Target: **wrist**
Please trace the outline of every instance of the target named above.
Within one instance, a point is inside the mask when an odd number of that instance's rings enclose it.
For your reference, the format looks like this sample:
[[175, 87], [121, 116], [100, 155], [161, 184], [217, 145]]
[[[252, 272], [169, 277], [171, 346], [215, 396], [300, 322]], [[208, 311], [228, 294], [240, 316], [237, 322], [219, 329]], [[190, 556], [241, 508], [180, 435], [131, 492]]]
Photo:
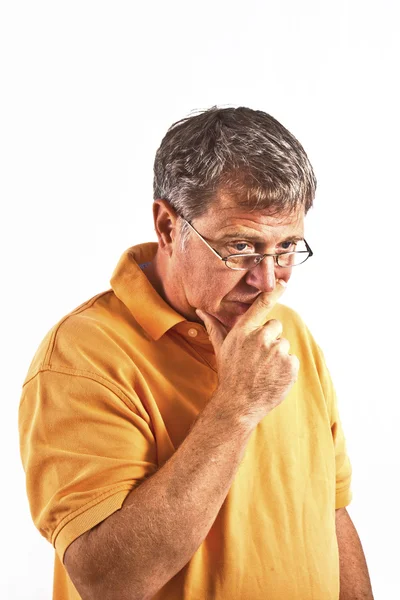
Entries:
[[250, 414], [250, 410], [244, 410], [238, 407], [238, 404], [232, 396], [222, 391], [217, 390], [211, 398], [203, 412], [204, 418], [210, 418], [213, 424], [218, 424], [231, 435], [234, 433], [241, 435], [245, 438], [249, 437], [258, 423], [260, 419]]

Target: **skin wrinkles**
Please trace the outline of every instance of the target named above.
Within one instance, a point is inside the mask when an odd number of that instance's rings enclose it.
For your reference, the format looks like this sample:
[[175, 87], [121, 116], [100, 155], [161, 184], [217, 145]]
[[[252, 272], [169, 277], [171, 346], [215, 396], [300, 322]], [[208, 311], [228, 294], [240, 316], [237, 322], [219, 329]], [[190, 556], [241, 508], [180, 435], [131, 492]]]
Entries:
[[[237, 301], [251, 302], [262, 292], [270, 292], [274, 290], [277, 277], [289, 282], [292, 270], [278, 267], [272, 257], [265, 258], [260, 264], [248, 272], [229, 270], [195, 234], [189, 236], [184, 251], [181, 250], [179, 240], [179, 222], [175, 212], [165, 200], [156, 200], [153, 207], [159, 246], [155, 259], [145, 272], [150, 281], [167, 303], [188, 320], [204, 324], [194, 312], [197, 307], [215, 316], [228, 330], [233, 327], [243, 312]], [[270, 216], [266, 210], [251, 212], [238, 207], [230, 199], [225, 197], [215, 202], [205, 215], [194, 220], [192, 224], [207, 241], [218, 251], [215, 240], [229, 232], [241, 229], [247, 230], [249, 235], [256, 235], [266, 241], [258, 252], [273, 253], [281, 242], [291, 236], [304, 237], [304, 211], [302, 207], [295, 213], [288, 215]], [[226, 251], [220, 253], [224, 256], [232, 252]]]

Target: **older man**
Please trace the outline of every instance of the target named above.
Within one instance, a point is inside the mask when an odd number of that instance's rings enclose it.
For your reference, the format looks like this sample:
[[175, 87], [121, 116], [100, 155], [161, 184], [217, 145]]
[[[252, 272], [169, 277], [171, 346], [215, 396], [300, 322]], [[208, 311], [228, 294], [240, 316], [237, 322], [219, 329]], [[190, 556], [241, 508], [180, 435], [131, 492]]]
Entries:
[[154, 170], [154, 221], [158, 242], [131, 247], [120, 260], [111, 281], [112, 289], [86, 302], [57, 324], [41, 344], [25, 381], [20, 410], [21, 449], [33, 519], [38, 529], [56, 548], [54, 600], [168, 600], [329, 600], [372, 599], [372, 592], [361, 544], [345, 507], [351, 502], [351, 471], [334, 390], [321, 350], [296, 312], [277, 302], [292, 274], [313, 252], [304, 237], [304, 217], [313, 202], [316, 183], [311, 165], [301, 145], [279, 122], [261, 111], [215, 107], [172, 125], [157, 152]]

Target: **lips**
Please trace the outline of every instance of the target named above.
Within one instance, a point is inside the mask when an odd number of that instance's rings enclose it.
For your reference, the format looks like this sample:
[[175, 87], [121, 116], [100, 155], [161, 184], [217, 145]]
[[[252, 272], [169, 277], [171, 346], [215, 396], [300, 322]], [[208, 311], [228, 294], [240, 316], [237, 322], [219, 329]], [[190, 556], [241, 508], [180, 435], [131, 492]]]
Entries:
[[250, 307], [252, 303], [253, 302], [246, 302], [246, 303], [238, 301], [232, 301], [233, 306], [232, 309], [235, 314], [239, 314], [240, 315], [245, 313]]

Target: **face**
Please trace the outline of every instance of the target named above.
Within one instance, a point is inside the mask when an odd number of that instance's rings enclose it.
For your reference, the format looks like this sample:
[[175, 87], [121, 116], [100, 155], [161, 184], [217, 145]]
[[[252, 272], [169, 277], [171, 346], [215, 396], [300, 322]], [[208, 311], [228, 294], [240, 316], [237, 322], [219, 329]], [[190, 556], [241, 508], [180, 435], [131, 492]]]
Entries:
[[[166, 300], [181, 314], [189, 320], [201, 322], [195, 312], [196, 308], [206, 311], [215, 317], [229, 329], [233, 327], [241, 315], [245, 313], [260, 293], [273, 291], [278, 278], [287, 282], [290, 278], [292, 269], [277, 266], [272, 257], [266, 257], [260, 264], [248, 271], [233, 271], [224, 264], [191, 229], [184, 251], [181, 250], [179, 231], [171, 239], [167, 263], [164, 268], [165, 274], [161, 273]], [[235, 205], [228, 199], [221, 199], [217, 205], [213, 205], [206, 214], [191, 223], [194, 227], [221, 256], [225, 257], [230, 254], [249, 253], [278, 253], [290, 249], [290, 240], [304, 237], [304, 209], [290, 215], [270, 216], [267, 211], [248, 212]]]

